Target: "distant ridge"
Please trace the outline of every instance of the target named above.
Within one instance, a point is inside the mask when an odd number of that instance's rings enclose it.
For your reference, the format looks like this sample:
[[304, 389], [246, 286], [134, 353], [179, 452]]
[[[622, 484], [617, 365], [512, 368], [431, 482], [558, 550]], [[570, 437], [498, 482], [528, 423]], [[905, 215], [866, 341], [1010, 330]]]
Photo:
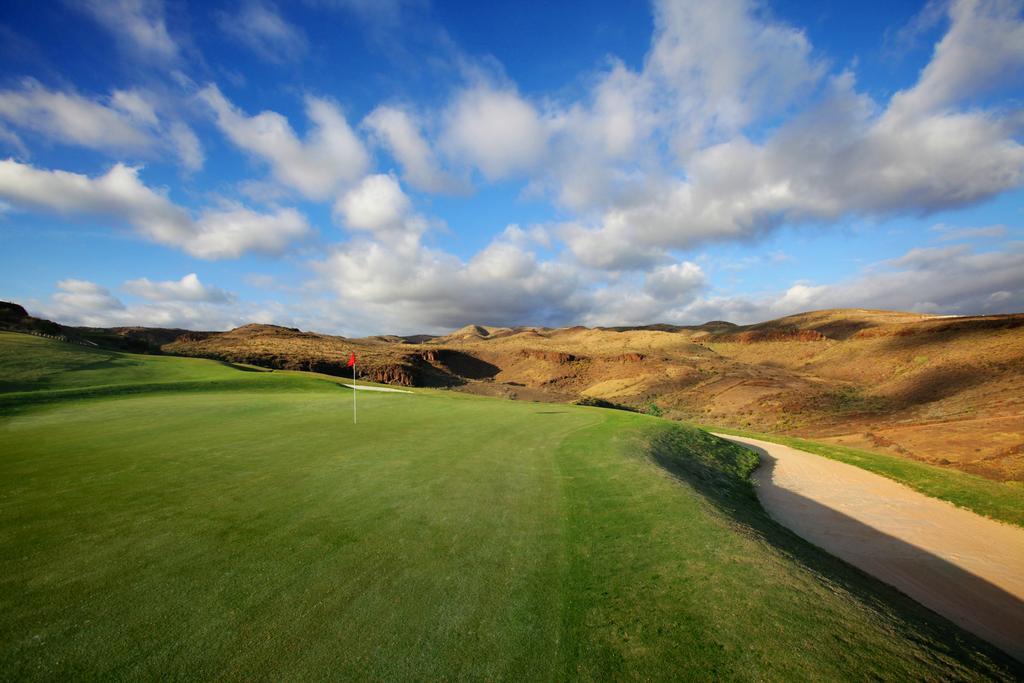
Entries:
[[952, 316], [865, 309], [816, 310], [743, 326], [717, 319], [697, 325], [658, 324], [601, 328], [500, 327], [471, 324], [445, 335], [383, 335], [354, 339], [268, 324], [249, 324], [224, 332], [135, 327], [77, 328], [35, 318], [16, 303], [0, 303], [0, 328], [85, 340], [100, 346], [149, 353], [165, 353], [348, 376], [345, 360], [355, 351], [361, 377], [386, 384], [441, 387], [500, 397], [553, 402], [585, 400], [656, 412], [693, 422], [808, 437], [925, 461], [1001, 480], [1024, 480], [1024, 315]]

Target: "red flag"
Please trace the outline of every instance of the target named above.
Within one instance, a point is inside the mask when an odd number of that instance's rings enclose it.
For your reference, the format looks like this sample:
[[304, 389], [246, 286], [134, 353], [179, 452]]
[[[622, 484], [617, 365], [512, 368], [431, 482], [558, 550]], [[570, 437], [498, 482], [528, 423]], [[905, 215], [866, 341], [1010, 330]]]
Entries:
[[356, 361], [356, 356], [353, 352], [349, 358], [346, 367], [352, 367], [355, 365]]

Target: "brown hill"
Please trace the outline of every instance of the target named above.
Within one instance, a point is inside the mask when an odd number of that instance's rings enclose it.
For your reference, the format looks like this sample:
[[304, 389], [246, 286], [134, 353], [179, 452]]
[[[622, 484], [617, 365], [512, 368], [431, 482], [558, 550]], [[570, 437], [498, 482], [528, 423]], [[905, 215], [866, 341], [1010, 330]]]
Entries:
[[1024, 480], [1024, 315], [953, 317], [873, 310], [831, 310], [805, 313], [752, 325], [738, 326], [719, 321], [691, 327], [662, 326], [598, 329], [578, 327], [487, 337], [451, 336], [434, 340], [499, 369], [485, 381], [467, 382], [461, 389], [494, 395], [559, 400], [593, 397], [641, 408], [653, 403], [672, 416], [701, 422], [816, 438], [919, 459], [999, 479]]
[[350, 353], [356, 353], [358, 377], [376, 382], [406, 386], [457, 386], [493, 375], [496, 369], [463, 353], [449, 349], [425, 348], [411, 341], [431, 337], [423, 336], [404, 337], [383, 336], [354, 339], [265, 324], [250, 324], [226, 332], [183, 335], [161, 348], [166, 353], [216, 359], [277, 369], [311, 371], [345, 377], [352, 376], [347, 364]]
[[615, 328], [503, 328], [471, 325], [439, 338], [408, 338], [388, 336], [352, 339], [265, 325], [248, 325], [226, 333], [187, 335], [163, 346], [165, 352], [250, 363], [268, 367], [307, 370], [346, 376], [345, 361], [352, 350], [360, 356], [360, 376], [376, 381], [403, 385], [447, 386], [475, 393], [519, 399], [555, 401], [600, 400], [644, 410], [653, 404], [670, 416], [705, 423], [816, 438], [932, 462], [1002, 480], [1024, 480], [1024, 315], [952, 317], [874, 310], [814, 311], [742, 327], [718, 320], [697, 326], [657, 325]]
[[552, 401], [590, 400], [642, 409], [655, 405], [668, 416], [703, 423], [814, 438], [922, 460], [1002, 480], [1024, 481], [1024, 314], [956, 317], [861, 309], [816, 311], [745, 326], [715, 320], [698, 326], [655, 325], [612, 328], [508, 328], [471, 325], [445, 336], [383, 336], [353, 339], [270, 325], [247, 325], [224, 333], [140, 328], [95, 329], [71, 328], [32, 318], [16, 303], [0, 306], [0, 327], [48, 333], [113, 347], [211, 358], [283, 369], [309, 370], [348, 377], [347, 355], [356, 352], [360, 377], [393, 385], [446, 387], [505, 398]]

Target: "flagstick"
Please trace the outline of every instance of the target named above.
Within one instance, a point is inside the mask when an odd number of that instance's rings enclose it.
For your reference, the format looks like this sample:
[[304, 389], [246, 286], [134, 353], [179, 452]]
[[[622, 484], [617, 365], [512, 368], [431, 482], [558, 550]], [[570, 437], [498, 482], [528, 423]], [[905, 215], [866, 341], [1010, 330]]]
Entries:
[[357, 424], [357, 409], [356, 398], [357, 394], [356, 385], [356, 364], [354, 359], [353, 361], [353, 404], [353, 424]]

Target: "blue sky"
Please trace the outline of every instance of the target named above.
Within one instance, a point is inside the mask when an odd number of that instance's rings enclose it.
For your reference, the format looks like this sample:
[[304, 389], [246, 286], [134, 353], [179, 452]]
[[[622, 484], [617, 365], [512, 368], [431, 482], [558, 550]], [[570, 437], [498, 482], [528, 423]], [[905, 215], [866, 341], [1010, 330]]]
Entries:
[[222, 329], [257, 320], [343, 334], [434, 332], [472, 323], [503, 325], [694, 323], [723, 318], [743, 323], [819, 308], [870, 307], [952, 314], [1024, 311], [1024, 4], [1010, 0], [902, 2], [679, 2], [446, 3], [423, 0], [329, 0], [190, 3], [172, 0], [70, 0], [45, 4], [11, 0], [0, 8], [0, 296], [23, 303], [35, 314], [69, 323]]

